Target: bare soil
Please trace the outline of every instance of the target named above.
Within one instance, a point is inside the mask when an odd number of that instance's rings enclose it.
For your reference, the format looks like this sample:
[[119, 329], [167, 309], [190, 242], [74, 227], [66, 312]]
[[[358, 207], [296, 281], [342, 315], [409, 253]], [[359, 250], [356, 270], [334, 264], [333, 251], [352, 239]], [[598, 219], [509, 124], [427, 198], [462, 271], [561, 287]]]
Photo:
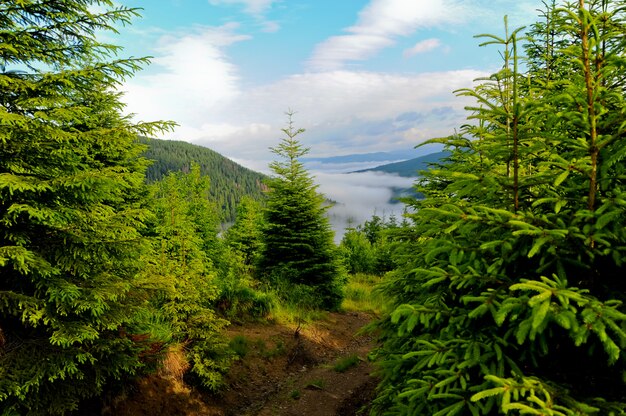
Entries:
[[[226, 378], [226, 386], [217, 396], [195, 390], [184, 383], [182, 377], [183, 367], [176, 364], [175, 353], [172, 359], [171, 370], [142, 380], [135, 386], [135, 390], [103, 413], [124, 416], [158, 416], [162, 415], [201, 416], [307, 416], [343, 416], [366, 415], [368, 405], [372, 400], [377, 382], [372, 375], [373, 367], [367, 360], [367, 355], [375, 345], [372, 336], [358, 334], [359, 330], [373, 319], [371, 314], [348, 312], [344, 313], [330, 313], [324, 320], [303, 325], [299, 330], [295, 325], [281, 325], [274, 323], [251, 323], [230, 326], [227, 335], [243, 344], [242, 357], [233, 364]], [[341, 373], [333, 367], [339, 360], [356, 355], [359, 359], [355, 365]]]

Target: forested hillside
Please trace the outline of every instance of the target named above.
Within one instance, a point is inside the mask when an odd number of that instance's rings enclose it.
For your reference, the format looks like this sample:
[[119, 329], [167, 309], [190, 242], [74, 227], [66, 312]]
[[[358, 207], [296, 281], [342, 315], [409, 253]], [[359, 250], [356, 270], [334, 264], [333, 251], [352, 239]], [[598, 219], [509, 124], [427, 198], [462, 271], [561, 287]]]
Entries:
[[149, 146], [143, 155], [148, 159], [153, 161], [146, 171], [146, 180], [151, 183], [160, 180], [170, 172], [189, 172], [192, 164], [197, 164], [200, 168], [200, 174], [210, 177], [210, 198], [220, 209], [223, 222], [234, 222], [237, 206], [243, 196], [249, 196], [255, 199], [261, 199], [263, 195], [263, 181], [265, 176], [242, 166], [208, 148], [180, 141], [176, 141], [140, 138], [141, 142]]

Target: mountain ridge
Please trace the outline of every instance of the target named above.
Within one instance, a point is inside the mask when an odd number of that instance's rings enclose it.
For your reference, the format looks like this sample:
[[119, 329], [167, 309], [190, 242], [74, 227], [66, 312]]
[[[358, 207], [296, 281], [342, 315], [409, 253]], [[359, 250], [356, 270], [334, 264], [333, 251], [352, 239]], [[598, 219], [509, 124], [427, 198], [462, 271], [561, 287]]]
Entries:
[[397, 150], [386, 152], [358, 153], [325, 157], [306, 157], [301, 159], [303, 163], [314, 162], [318, 162], [326, 164], [352, 163], [367, 162], [377, 162], [395, 161], [393, 162], [408, 160], [436, 152], [442, 149], [442, 147], [438, 145], [430, 145], [423, 147]]
[[443, 151], [431, 153], [404, 161], [389, 163], [371, 168], [353, 171], [352, 173], [375, 172], [382, 172], [392, 174], [396, 174], [405, 177], [419, 177], [418, 171], [427, 170], [431, 164], [441, 162], [441, 160], [449, 155], [449, 152]]

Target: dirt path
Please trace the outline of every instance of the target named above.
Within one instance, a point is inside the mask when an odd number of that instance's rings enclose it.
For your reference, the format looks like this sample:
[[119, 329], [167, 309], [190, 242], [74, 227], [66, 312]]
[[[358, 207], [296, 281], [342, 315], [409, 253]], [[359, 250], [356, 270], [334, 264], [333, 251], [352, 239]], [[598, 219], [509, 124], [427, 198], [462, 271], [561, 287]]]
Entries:
[[151, 377], [139, 383], [136, 393], [112, 409], [110, 414], [125, 416], [151, 415], [212, 416], [307, 416], [348, 416], [366, 414], [362, 408], [372, 400], [376, 383], [372, 377], [373, 365], [367, 361], [367, 355], [374, 346], [373, 339], [367, 335], [357, 335], [358, 331], [373, 319], [366, 313], [329, 313], [324, 320], [305, 325], [297, 332], [295, 327], [275, 324], [248, 324], [230, 327], [228, 334], [242, 357], [232, 365], [226, 381], [229, 387], [218, 396], [211, 396], [192, 390], [177, 377]]

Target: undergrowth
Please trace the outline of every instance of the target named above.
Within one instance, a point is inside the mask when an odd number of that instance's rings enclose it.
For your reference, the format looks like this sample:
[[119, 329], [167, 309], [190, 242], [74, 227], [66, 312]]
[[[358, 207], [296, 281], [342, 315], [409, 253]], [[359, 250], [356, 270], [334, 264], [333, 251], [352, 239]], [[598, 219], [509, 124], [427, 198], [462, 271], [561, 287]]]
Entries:
[[383, 296], [374, 289], [384, 278], [379, 276], [361, 273], [357, 273], [349, 276], [345, 291], [344, 299], [342, 305], [342, 309], [346, 311], [356, 311], [369, 312], [377, 314], [381, 314], [384, 309], [384, 303]]

